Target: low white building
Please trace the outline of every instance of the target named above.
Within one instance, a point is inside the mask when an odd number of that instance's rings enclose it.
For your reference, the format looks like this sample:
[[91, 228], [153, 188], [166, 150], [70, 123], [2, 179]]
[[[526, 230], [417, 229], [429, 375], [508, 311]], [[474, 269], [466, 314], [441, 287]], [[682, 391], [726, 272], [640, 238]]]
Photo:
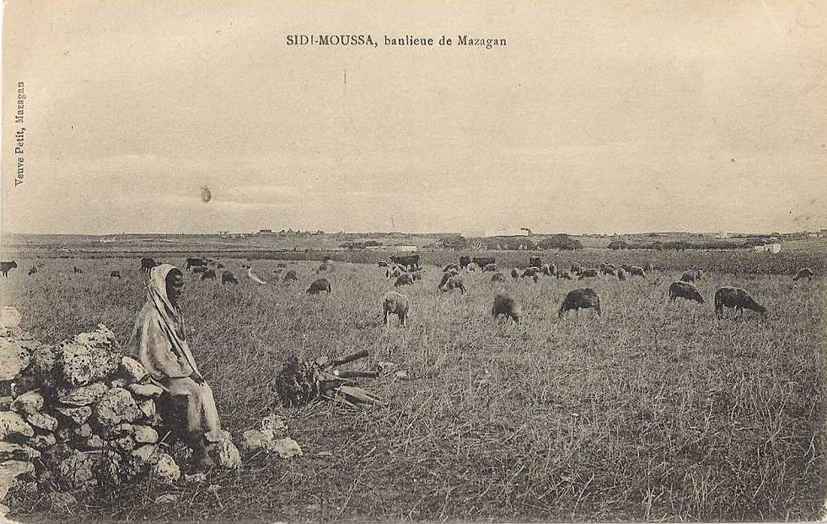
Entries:
[[393, 247], [396, 251], [403, 252], [412, 252], [417, 251], [418, 247], [415, 245], [395, 245], [397, 246], [393, 246]]
[[758, 246], [754, 246], [754, 251], [763, 252], [767, 252], [775, 254], [779, 253], [781, 250], [781, 243], [771, 243], [767, 244]]

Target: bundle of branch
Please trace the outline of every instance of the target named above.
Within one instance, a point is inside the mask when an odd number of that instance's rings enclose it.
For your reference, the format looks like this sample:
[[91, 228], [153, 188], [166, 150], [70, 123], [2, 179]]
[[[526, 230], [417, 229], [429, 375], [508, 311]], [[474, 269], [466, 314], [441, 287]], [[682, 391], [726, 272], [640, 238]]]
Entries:
[[274, 388], [285, 407], [297, 407], [318, 399], [334, 400], [350, 407], [358, 408], [360, 404], [382, 405], [384, 401], [380, 397], [358, 386], [353, 378], [375, 378], [380, 374], [375, 371], [340, 370], [335, 368], [368, 356], [368, 352], [364, 350], [330, 362], [325, 356], [311, 361], [305, 361], [291, 354], [282, 369], [275, 377]]

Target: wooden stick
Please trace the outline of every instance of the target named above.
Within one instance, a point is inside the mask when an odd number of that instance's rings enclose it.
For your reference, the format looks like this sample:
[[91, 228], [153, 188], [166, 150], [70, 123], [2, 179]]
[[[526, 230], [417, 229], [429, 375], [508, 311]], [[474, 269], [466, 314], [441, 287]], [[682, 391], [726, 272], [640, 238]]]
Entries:
[[338, 366], [343, 365], [368, 356], [369, 352], [367, 350], [363, 350], [356, 353], [346, 356], [341, 359], [334, 360], [324, 365], [325, 368]]

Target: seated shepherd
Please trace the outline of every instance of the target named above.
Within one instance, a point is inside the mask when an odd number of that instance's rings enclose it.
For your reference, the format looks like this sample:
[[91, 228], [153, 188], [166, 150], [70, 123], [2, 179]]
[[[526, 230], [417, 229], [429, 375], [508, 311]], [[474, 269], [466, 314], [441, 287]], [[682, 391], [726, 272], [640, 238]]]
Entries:
[[179, 269], [169, 264], [162, 264], [151, 269], [146, 302], [136, 318], [133, 331], [127, 347], [131, 355], [142, 363], [155, 383], [166, 391], [158, 401], [159, 412], [177, 435], [194, 450], [193, 463], [200, 468], [212, 465], [205, 437], [207, 433], [220, 430], [220, 423], [212, 391], [200, 373], [187, 343], [184, 320], [178, 306], [178, 299], [182, 293], [184, 282], [183, 274]]

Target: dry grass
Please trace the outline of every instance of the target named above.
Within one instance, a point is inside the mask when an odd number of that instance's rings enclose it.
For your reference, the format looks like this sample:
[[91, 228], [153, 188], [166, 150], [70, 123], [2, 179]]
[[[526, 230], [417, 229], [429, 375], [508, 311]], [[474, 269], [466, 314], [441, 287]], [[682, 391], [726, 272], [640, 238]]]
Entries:
[[[423, 282], [399, 290], [411, 297], [412, 311], [408, 328], [380, 326], [380, 298], [392, 285], [374, 265], [335, 264], [332, 296], [307, 296], [304, 292], [319, 263], [297, 262], [301, 281], [293, 286], [256, 286], [243, 276], [237, 288], [191, 279], [183, 306], [193, 333], [190, 341], [200, 367], [214, 389], [224, 425], [235, 434], [253, 426], [275, 403], [269, 382], [288, 354], [338, 356], [364, 348], [370, 352], [369, 368], [379, 360], [396, 362], [413, 380], [377, 379], [368, 386], [389, 400], [389, 406], [354, 415], [324, 403], [286, 412], [292, 435], [302, 446], [306, 456], [288, 461], [257, 455], [238, 473], [212, 472], [209, 481], [222, 486], [215, 495], [196, 483], [171, 488], [145, 482], [88, 500], [75, 518], [252, 519], [328, 520], [333, 519], [708, 520], [796, 520], [817, 518], [824, 494], [824, 281], [792, 282], [789, 277], [713, 274], [698, 285], [708, 303], [666, 302], [666, 291], [677, 270], [621, 283], [614, 280], [509, 282], [504, 287], [523, 304], [525, 318], [520, 325], [490, 319], [490, 306], [497, 289], [483, 273], [465, 275], [468, 295], [438, 293], [439, 268], [430, 267]], [[142, 276], [132, 261], [98, 259], [49, 262], [33, 279], [19, 272], [0, 284], [0, 296], [23, 311], [25, 327], [45, 342], [55, 342], [103, 321], [125, 342], [144, 297]], [[716, 320], [711, 303], [715, 287], [726, 284], [744, 287], [771, 311], [765, 323], [747, 313], [744, 320]], [[598, 290], [605, 312], [601, 319], [586, 311], [559, 321], [556, 310], [568, 290], [586, 285]], [[58, 518], [36, 494], [17, 500], [18, 519], [32, 514]], [[173, 506], [154, 506], [155, 496], [172, 491], [184, 502]], [[255, 261], [255, 272], [267, 279], [277, 261]], [[120, 269], [123, 280], [98, 277]], [[241, 277], [240, 260], [227, 264]], [[86, 272], [72, 275], [73, 263]]]

